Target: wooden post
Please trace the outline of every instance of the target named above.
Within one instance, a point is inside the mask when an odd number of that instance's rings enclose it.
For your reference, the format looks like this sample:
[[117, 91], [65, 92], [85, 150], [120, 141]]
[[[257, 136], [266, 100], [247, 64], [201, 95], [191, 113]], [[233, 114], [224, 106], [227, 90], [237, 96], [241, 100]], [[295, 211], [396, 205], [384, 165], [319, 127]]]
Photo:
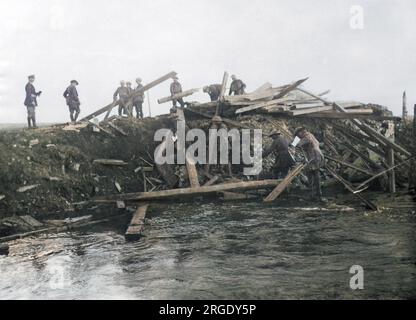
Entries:
[[402, 105], [402, 120], [405, 124], [406, 123], [407, 115], [408, 115], [407, 108], [407, 102], [406, 91], [403, 92]]
[[[186, 153], [185, 154], [185, 159], [187, 170], [189, 180], [192, 188], [199, 187], [200, 185], [194, 159]], [[183, 121], [184, 125], [185, 129], [186, 128], [186, 124], [185, 119], [184, 112], [183, 110], [178, 108], [176, 111], [176, 116], [177, 114], [178, 121]], [[177, 148], [185, 148], [185, 153], [186, 151], [186, 146], [184, 145], [180, 145], [180, 139], [178, 139], [177, 144]]]
[[[396, 192], [395, 173], [394, 169], [392, 169], [389, 173], [389, 191], [392, 195], [393, 194]], [[389, 148], [387, 152], [388, 159], [388, 163], [391, 169], [395, 164], [394, 159], [394, 150], [391, 148]]]
[[224, 97], [226, 89], [228, 78], [228, 73], [226, 72], [224, 72], [221, 89], [220, 95], [218, 99], [216, 109], [215, 116], [219, 116], [220, 115], [220, 111], [221, 105], [223, 102]]

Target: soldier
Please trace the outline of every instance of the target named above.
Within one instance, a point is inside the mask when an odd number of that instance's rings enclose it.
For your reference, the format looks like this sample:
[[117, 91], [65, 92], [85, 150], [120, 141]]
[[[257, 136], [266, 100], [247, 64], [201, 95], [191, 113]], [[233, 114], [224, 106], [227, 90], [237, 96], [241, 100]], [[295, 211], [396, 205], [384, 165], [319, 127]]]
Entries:
[[229, 94], [230, 95], [234, 94], [235, 95], [241, 95], [245, 93], [246, 84], [241, 80], [239, 79], [234, 75], [231, 76], [231, 77], [233, 81], [232, 82], [230, 87]]
[[290, 168], [294, 165], [295, 161], [289, 151], [289, 141], [283, 136], [279, 130], [275, 130], [269, 135], [273, 140], [272, 144], [263, 152], [263, 159], [274, 152], [275, 160], [273, 167], [273, 172], [274, 178], [280, 179], [286, 177], [288, 173]]
[[304, 127], [296, 128], [295, 134], [300, 140], [296, 147], [301, 147], [306, 153], [307, 160], [309, 160], [307, 176], [308, 174], [308, 179], [312, 187], [312, 197], [317, 198], [321, 201], [325, 201], [322, 197], [320, 174], [319, 170], [324, 164], [324, 157], [320, 149], [319, 142], [312, 133], [308, 132]]
[[35, 80], [35, 76], [34, 75], [30, 75], [29, 77], [28, 75], [28, 82], [25, 87], [26, 94], [26, 98], [25, 99], [24, 104], [27, 108], [27, 114], [28, 128], [32, 128], [33, 124], [33, 128], [37, 128], [36, 121], [36, 117], [35, 110], [38, 105], [37, 102], [37, 97], [41, 95], [42, 91], [36, 92], [35, 88], [33, 84]]
[[[78, 84], [77, 80], [72, 80], [66, 90], [64, 91], [63, 96], [65, 97], [68, 108], [69, 106], [70, 118], [72, 122], [76, 122], [78, 117], [80, 113], [80, 104], [81, 104], [79, 99], [78, 94], [76, 87], [79, 83]], [[74, 117], [74, 113], [75, 111], [75, 115]]]
[[203, 88], [203, 92], [208, 93], [210, 97], [211, 101], [217, 101], [221, 93], [222, 85], [220, 84], [211, 84], [213, 85], [206, 86]]
[[113, 96], [114, 103], [115, 101], [116, 103], [118, 97], [120, 101], [118, 111], [119, 116], [122, 116], [123, 112], [125, 115], [127, 112], [126, 108], [127, 106], [129, 96], [129, 92], [127, 87], [125, 81], [120, 81], [120, 87], [118, 87]]
[[133, 105], [136, 111], [136, 117], [139, 118], [143, 118], [143, 108], [142, 108], [144, 100], [144, 93], [142, 90], [141, 92], [140, 91], [143, 87], [141, 78], [137, 78], [136, 80], [137, 86], [135, 89], [135, 92], [138, 93], [139, 91], [141, 93], [136, 96], [134, 97], [133, 101]]
[[[229, 160], [227, 164], [226, 165], [220, 164], [219, 163], [218, 167], [224, 174], [228, 173], [229, 177], [233, 177], [232, 172], [232, 159], [230, 159], [231, 153], [232, 155], [231, 142], [229, 137], [227, 137], [229, 152]], [[228, 131], [228, 127], [225, 124], [220, 116], [214, 116], [211, 121], [211, 125], [209, 129], [218, 130], [218, 131], [222, 129]], [[205, 175], [205, 176], [210, 177], [210, 165], [209, 160], [205, 167], [204, 171]], [[208, 148], [207, 153], [208, 157], [213, 150], [209, 150], [214, 146], [208, 145], [209, 149]], [[217, 157], [216, 153], [213, 157]]]
[[[129, 117], [132, 117], [133, 115], [133, 101], [129, 99], [126, 101], [128, 101], [126, 105], [125, 109]], [[126, 85], [128, 92], [129, 97], [133, 92], [135, 90], [132, 87], [132, 83], [128, 81], [127, 83], [126, 81]]]
[[[171, 83], [170, 88], [171, 96], [173, 97], [174, 95], [182, 92], [182, 87], [178, 80], [178, 77], [176, 76], [173, 77], [173, 82]], [[182, 98], [178, 98], [180, 99], [174, 99], [172, 100], [173, 104], [173, 109], [175, 109], [178, 101], [183, 109], [184, 105], [185, 107], [185, 104]]]

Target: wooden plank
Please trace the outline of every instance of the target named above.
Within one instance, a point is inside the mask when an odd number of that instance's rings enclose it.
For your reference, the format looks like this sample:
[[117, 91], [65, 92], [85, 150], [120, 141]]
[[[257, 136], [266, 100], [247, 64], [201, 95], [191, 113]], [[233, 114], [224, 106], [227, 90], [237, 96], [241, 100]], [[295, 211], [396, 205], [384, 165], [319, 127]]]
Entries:
[[[352, 112], [344, 113], [335, 112], [327, 113], [321, 112], [323, 113], [316, 113], [308, 115], [308, 117], [318, 118], [325, 119], [361, 119], [365, 120], [366, 118], [367, 120], [382, 121], [387, 120], [396, 121], [401, 118], [393, 116], [378, 116], [371, 114], [357, 114]], [[348, 111], [352, 111], [354, 110], [350, 110]]]
[[[188, 154], [186, 152], [185, 159], [189, 180], [192, 188], [197, 187], [201, 186], [200, 185], [198, 177], [198, 173], [196, 167], [194, 159]], [[184, 124], [185, 129], [186, 127], [185, 117], [183, 109], [179, 108], [176, 110], [176, 114], [178, 118], [178, 121], [183, 121], [185, 125]], [[178, 148], [185, 148], [185, 146], [177, 145]], [[178, 142], [176, 143], [179, 143], [179, 139]]]
[[144, 230], [145, 219], [147, 210], [149, 206], [150, 205], [146, 203], [139, 206], [133, 215], [128, 228], [126, 232], [125, 233], [125, 239], [129, 241], [132, 241], [137, 240], [141, 237]]
[[117, 126], [113, 123], [111, 122], [106, 123], [115, 130], [121, 134], [125, 136], [128, 136], [128, 134], [123, 130]]
[[348, 190], [358, 198], [370, 209], [376, 211], [378, 210], [377, 206], [370, 201], [366, 199], [358, 193], [356, 193], [354, 189], [352, 189], [348, 182], [347, 182], [340, 176], [331, 168], [329, 166], [325, 166], [325, 167], [330, 174], [336, 179], [343, 184], [346, 189]]
[[300, 172], [308, 165], [306, 164], [299, 164], [292, 170], [291, 170], [288, 174], [278, 186], [265, 198], [264, 198], [263, 202], [270, 202], [275, 201], [275, 200], [287, 187], [293, 180], [296, 176], [300, 174]]
[[[371, 127], [364, 123], [363, 123], [356, 119], [352, 119], [351, 121], [362, 130], [369, 135], [375, 137], [375, 138], [396, 151], [410, 158], [411, 154], [410, 152], [409, 152], [399, 145], [398, 145], [381, 134], [375, 130]], [[346, 111], [341, 106], [336, 103], [333, 103], [334, 107], [338, 110], [345, 113]]]
[[319, 107], [304, 109], [296, 110], [298, 109], [286, 111], [285, 113], [289, 114], [287, 115], [296, 116], [301, 115], [308, 114], [325, 111], [333, 110], [333, 107], [331, 106], [321, 106], [323, 107]]
[[[129, 98], [129, 100], [132, 99], [137, 96], [159, 84], [171, 78], [177, 74], [177, 73], [173, 71], [169, 73], [145, 85], [142, 89], [132, 93]], [[81, 119], [80, 121], [87, 121], [102, 114], [103, 113], [108, 111], [120, 103], [120, 99], [115, 103], [113, 102], [102, 108], [96, 111]]]
[[122, 160], [110, 159], [95, 159], [93, 162], [93, 164], [109, 165], [118, 166], [124, 166], [128, 164]]
[[175, 94], [175, 95], [162, 98], [161, 98], [157, 100], [159, 104], [161, 104], [177, 99], [185, 97], [192, 95], [200, 90], [199, 88], [194, 88], [196, 89], [192, 89]]
[[327, 155], [325, 155], [325, 158], [329, 160], [340, 164], [344, 166], [348, 167], [357, 171], [363, 173], [367, 175], [372, 176], [374, 173], [368, 171], [362, 168], [356, 166], [347, 162], [343, 161], [339, 159], [334, 158]]
[[[283, 97], [290, 92], [295, 89], [301, 84], [307, 80], [309, 78], [305, 78], [297, 81], [290, 85], [286, 86], [286, 88], [282, 89], [277, 95], [273, 97], [273, 100], [279, 99]], [[252, 111], [263, 107], [265, 107], [259, 103], [256, 107], [248, 108], [250, 109], [243, 108], [236, 111], [237, 114], [243, 113], [248, 111]]]
[[192, 196], [210, 194], [224, 191], [237, 190], [253, 190], [273, 187], [279, 184], [282, 180], [271, 179], [267, 180], [263, 180], [241, 182], [227, 183], [209, 186], [203, 186], [195, 188], [182, 188], [150, 192], [145, 192], [131, 193], [116, 195], [111, 195], [104, 197], [98, 197], [93, 200], [93, 202], [100, 203], [104, 203], [113, 202], [118, 200], [129, 201], [137, 201], [163, 199], [183, 199], [179, 196]]
[[24, 220], [22, 221], [31, 227], [34, 228], [38, 228], [43, 226], [43, 223], [40, 222], [31, 216], [27, 215], [22, 215], [24, 216], [19, 216], [19, 219]]
[[379, 177], [387, 173], [392, 170], [405, 164], [409, 161], [413, 159], [415, 159], [415, 156], [404, 161], [399, 164], [393, 166], [376, 174], [370, 178], [359, 185], [356, 189], [360, 189], [366, 185], [370, 182]]
[[113, 133], [108, 130], [103, 128], [103, 127], [98, 124], [93, 122], [90, 122], [88, 123], [95, 127], [99, 129], [101, 131], [102, 131], [110, 136], [114, 138], [116, 137]]
[[[391, 194], [397, 193], [396, 192], [396, 185], [395, 172], [393, 168], [389, 173], [389, 190]], [[394, 167], [395, 162], [394, 151], [392, 148], [389, 148], [387, 152], [388, 158], [388, 163], [390, 167]]]

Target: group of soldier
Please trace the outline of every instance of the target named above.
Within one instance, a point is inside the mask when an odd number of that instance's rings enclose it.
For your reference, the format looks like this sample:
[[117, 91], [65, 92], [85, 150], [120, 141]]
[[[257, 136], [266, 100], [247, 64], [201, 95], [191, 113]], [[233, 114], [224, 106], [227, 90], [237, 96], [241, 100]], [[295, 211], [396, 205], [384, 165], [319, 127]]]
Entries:
[[[319, 142], [311, 132], [307, 131], [303, 126], [295, 130], [294, 137], [299, 139], [297, 146], [304, 150], [308, 161], [307, 176], [312, 189], [312, 195], [314, 199], [323, 200], [322, 195], [320, 176], [320, 169], [324, 163], [324, 157], [320, 149]], [[114, 105], [118, 100], [119, 104], [118, 115], [124, 115], [133, 116], [133, 107], [136, 112], [136, 118], [143, 118], [143, 110], [144, 92], [141, 78], [136, 78], [136, 88], [133, 89], [130, 82], [121, 81], [119, 86], [113, 95]], [[274, 131], [269, 135], [272, 139], [272, 143], [263, 153], [263, 158], [273, 154], [275, 158], [272, 170], [274, 178], [281, 178], [286, 176], [291, 168], [295, 163], [291, 150], [291, 141], [284, 137], [280, 131]], [[41, 95], [42, 91], [36, 91], [34, 86], [35, 76], [30, 74], [29, 81], [26, 86], [26, 98], [24, 103], [27, 108], [27, 119], [29, 128], [37, 128], [35, 108], [37, 107], [37, 98]], [[63, 95], [66, 99], [66, 103], [69, 109], [71, 122], [76, 122], [80, 113], [80, 102], [77, 91], [78, 81], [72, 80]], [[173, 76], [173, 81], [170, 86], [170, 91], [172, 99], [172, 109], [176, 109], [178, 103], [184, 108], [186, 104], [178, 94], [182, 93], [182, 87], [177, 76]], [[234, 75], [232, 75], [232, 82], [229, 91], [229, 95], [241, 95], [245, 93], [246, 84]], [[203, 88], [203, 92], [207, 93], [210, 97], [211, 101], [218, 101], [222, 88], [221, 84], [212, 84]], [[217, 115], [213, 118], [211, 128], [227, 128], [219, 115]], [[226, 170], [231, 177], [232, 175], [231, 165], [228, 165]], [[206, 166], [205, 173], [209, 175], [209, 166]]]

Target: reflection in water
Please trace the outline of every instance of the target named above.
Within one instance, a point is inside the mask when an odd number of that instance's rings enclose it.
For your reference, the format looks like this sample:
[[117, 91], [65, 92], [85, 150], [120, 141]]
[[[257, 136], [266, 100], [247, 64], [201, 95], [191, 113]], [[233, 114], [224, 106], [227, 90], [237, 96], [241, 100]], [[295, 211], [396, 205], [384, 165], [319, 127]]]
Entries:
[[[10, 257], [0, 257], [0, 299], [240, 299], [331, 298], [416, 298], [416, 284], [415, 220], [413, 216], [400, 214], [392, 215], [354, 211], [306, 210], [295, 208], [264, 207], [258, 204], [252, 203], [241, 205], [230, 204], [222, 205], [212, 204], [167, 206], [149, 214], [150, 218], [145, 237], [138, 242], [126, 243], [121, 231], [114, 228], [96, 229], [92, 232], [65, 233], [37, 238], [18, 240], [12, 243]], [[354, 291], [349, 288], [349, 268], [356, 264], [363, 266], [365, 273], [365, 290]]]

